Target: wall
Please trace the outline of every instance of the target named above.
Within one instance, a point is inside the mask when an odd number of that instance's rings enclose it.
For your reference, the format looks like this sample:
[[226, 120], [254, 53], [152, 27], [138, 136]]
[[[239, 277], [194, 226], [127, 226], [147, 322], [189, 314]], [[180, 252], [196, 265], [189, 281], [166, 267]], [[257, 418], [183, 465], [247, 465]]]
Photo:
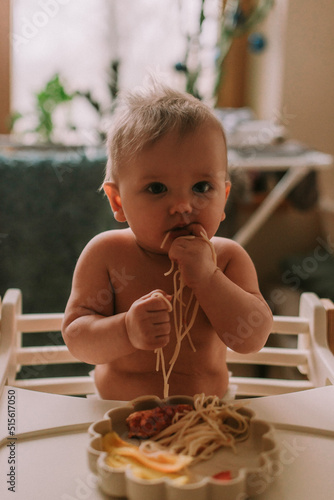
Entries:
[[[308, 0], [290, 2], [287, 30], [287, 48], [294, 47], [290, 54], [287, 49], [286, 65], [283, 94], [286, 105], [295, 116], [291, 124], [291, 129], [295, 137], [307, 142], [316, 148], [334, 155], [334, 66], [333, 62], [334, 46], [333, 26], [334, 22], [334, 2], [330, 0], [320, 0], [316, 2]], [[322, 228], [325, 232], [330, 234], [334, 242], [334, 170], [322, 173], [318, 176], [321, 195], [320, 203]]]
[[[266, 34], [268, 43], [266, 50], [262, 53], [249, 55], [246, 88], [246, 103], [254, 109], [259, 118], [271, 120], [279, 119], [286, 127], [290, 137], [304, 142], [311, 147], [334, 155], [334, 66], [333, 62], [334, 46], [333, 28], [334, 24], [334, 2], [330, 0], [278, 0], [264, 23], [256, 30]], [[297, 211], [280, 209], [268, 222], [261, 233], [247, 248], [258, 267], [260, 276], [265, 281], [273, 275], [273, 269], [278, 270], [283, 258], [289, 255], [312, 255], [313, 249], [317, 247], [318, 238], [324, 238], [334, 250], [334, 168], [317, 173], [319, 200], [317, 207], [303, 213]], [[266, 253], [262, 250], [266, 244]]]
[[[334, 2], [330, 0], [281, 0], [276, 3], [274, 8], [261, 28], [268, 37], [268, 48], [263, 54], [250, 56], [247, 87], [247, 101], [257, 113], [260, 118], [272, 119], [279, 116], [287, 127], [292, 137], [305, 142], [312, 147], [334, 155], [334, 66], [333, 62], [334, 46], [333, 28], [334, 24]], [[334, 242], [334, 169], [317, 175], [320, 197], [319, 230], [329, 234]]]

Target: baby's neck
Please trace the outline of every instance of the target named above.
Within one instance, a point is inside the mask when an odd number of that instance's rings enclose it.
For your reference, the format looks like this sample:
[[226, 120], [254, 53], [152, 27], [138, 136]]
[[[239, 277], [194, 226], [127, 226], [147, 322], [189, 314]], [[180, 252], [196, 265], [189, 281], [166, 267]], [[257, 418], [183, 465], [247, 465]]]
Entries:
[[167, 269], [170, 265], [170, 260], [168, 254], [165, 250], [162, 249], [156, 250], [145, 247], [142, 245], [136, 240], [135, 241], [139, 254], [144, 258], [150, 260], [150, 262], [154, 262], [160, 265], [167, 265]]

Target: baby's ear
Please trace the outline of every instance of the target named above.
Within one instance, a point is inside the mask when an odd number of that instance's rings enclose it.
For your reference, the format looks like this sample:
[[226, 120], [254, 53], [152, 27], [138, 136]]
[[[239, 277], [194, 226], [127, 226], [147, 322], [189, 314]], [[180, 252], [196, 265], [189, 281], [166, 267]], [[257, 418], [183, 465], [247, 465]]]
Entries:
[[227, 201], [231, 188], [231, 183], [230, 181], [226, 181], [225, 184], [225, 201]]
[[115, 219], [119, 222], [126, 222], [126, 218], [122, 208], [122, 204], [118, 188], [116, 184], [112, 182], [104, 182], [103, 187], [104, 191], [107, 196], [112, 210], [114, 214]]
[[226, 217], [225, 210], [226, 203], [230, 192], [231, 187], [231, 183], [230, 181], [226, 181], [225, 184], [225, 201], [224, 208], [222, 216], [221, 221], [225, 220]]

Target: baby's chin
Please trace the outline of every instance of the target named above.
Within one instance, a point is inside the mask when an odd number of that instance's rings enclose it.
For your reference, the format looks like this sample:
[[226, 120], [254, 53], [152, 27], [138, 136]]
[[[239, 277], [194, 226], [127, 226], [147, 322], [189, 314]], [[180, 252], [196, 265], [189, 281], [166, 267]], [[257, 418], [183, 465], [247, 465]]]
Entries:
[[148, 254], [165, 255], [167, 256], [170, 245], [170, 243], [162, 248], [160, 245], [154, 245], [148, 242], [143, 241], [135, 237], [135, 240], [138, 247], [144, 252]]

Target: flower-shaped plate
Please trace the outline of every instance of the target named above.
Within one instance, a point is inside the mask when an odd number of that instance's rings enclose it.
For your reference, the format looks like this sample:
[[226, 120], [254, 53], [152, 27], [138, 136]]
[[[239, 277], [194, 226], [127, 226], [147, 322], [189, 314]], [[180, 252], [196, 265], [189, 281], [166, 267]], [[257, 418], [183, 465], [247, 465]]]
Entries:
[[[102, 450], [102, 436], [113, 430], [123, 439], [132, 443], [137, 440], [127, 438], [128, 432], [126, 419], [132, 412], [154, 408], [166, 404], [193, 404], [193, 398], [185, 396], [173, 396], [163, 400], [153, 396], [138, 398], [125, 406], [112, 409], [105, 414], [103, 419], [92, 424], [89, 429], [91, 438], [88, 448], [88, 456], [90, 469], [98, 476], [98, 483], [103, 492], [113, 497], [120, 497], [132, 500], [227, 500], [243, 499], [262, 493], [270, 483], [278, 456], [278, 448], [275, 438], [273, 426], [264, 420], [256, 419], [253, 411], [242, 406], [239, 411], [243, 414], [250, 417], [250, 434], [246, 441], [237, 444], [235, 453], [231, 448], [222, 448], [216, 452], [212, 458], [198, 463], [191, 467], [191, 482], [181, 486], [168, 478], [146, 480], [136, 477], [132, 472], [131, 465], [123, 469], [110, 467], [106, 462], [107, 453]], [[211, 477], [224, 470], [229, 470], [232, 474], [232, 479], [222, 481]], [[137, 439], [138, 446], [141, 441]]]

